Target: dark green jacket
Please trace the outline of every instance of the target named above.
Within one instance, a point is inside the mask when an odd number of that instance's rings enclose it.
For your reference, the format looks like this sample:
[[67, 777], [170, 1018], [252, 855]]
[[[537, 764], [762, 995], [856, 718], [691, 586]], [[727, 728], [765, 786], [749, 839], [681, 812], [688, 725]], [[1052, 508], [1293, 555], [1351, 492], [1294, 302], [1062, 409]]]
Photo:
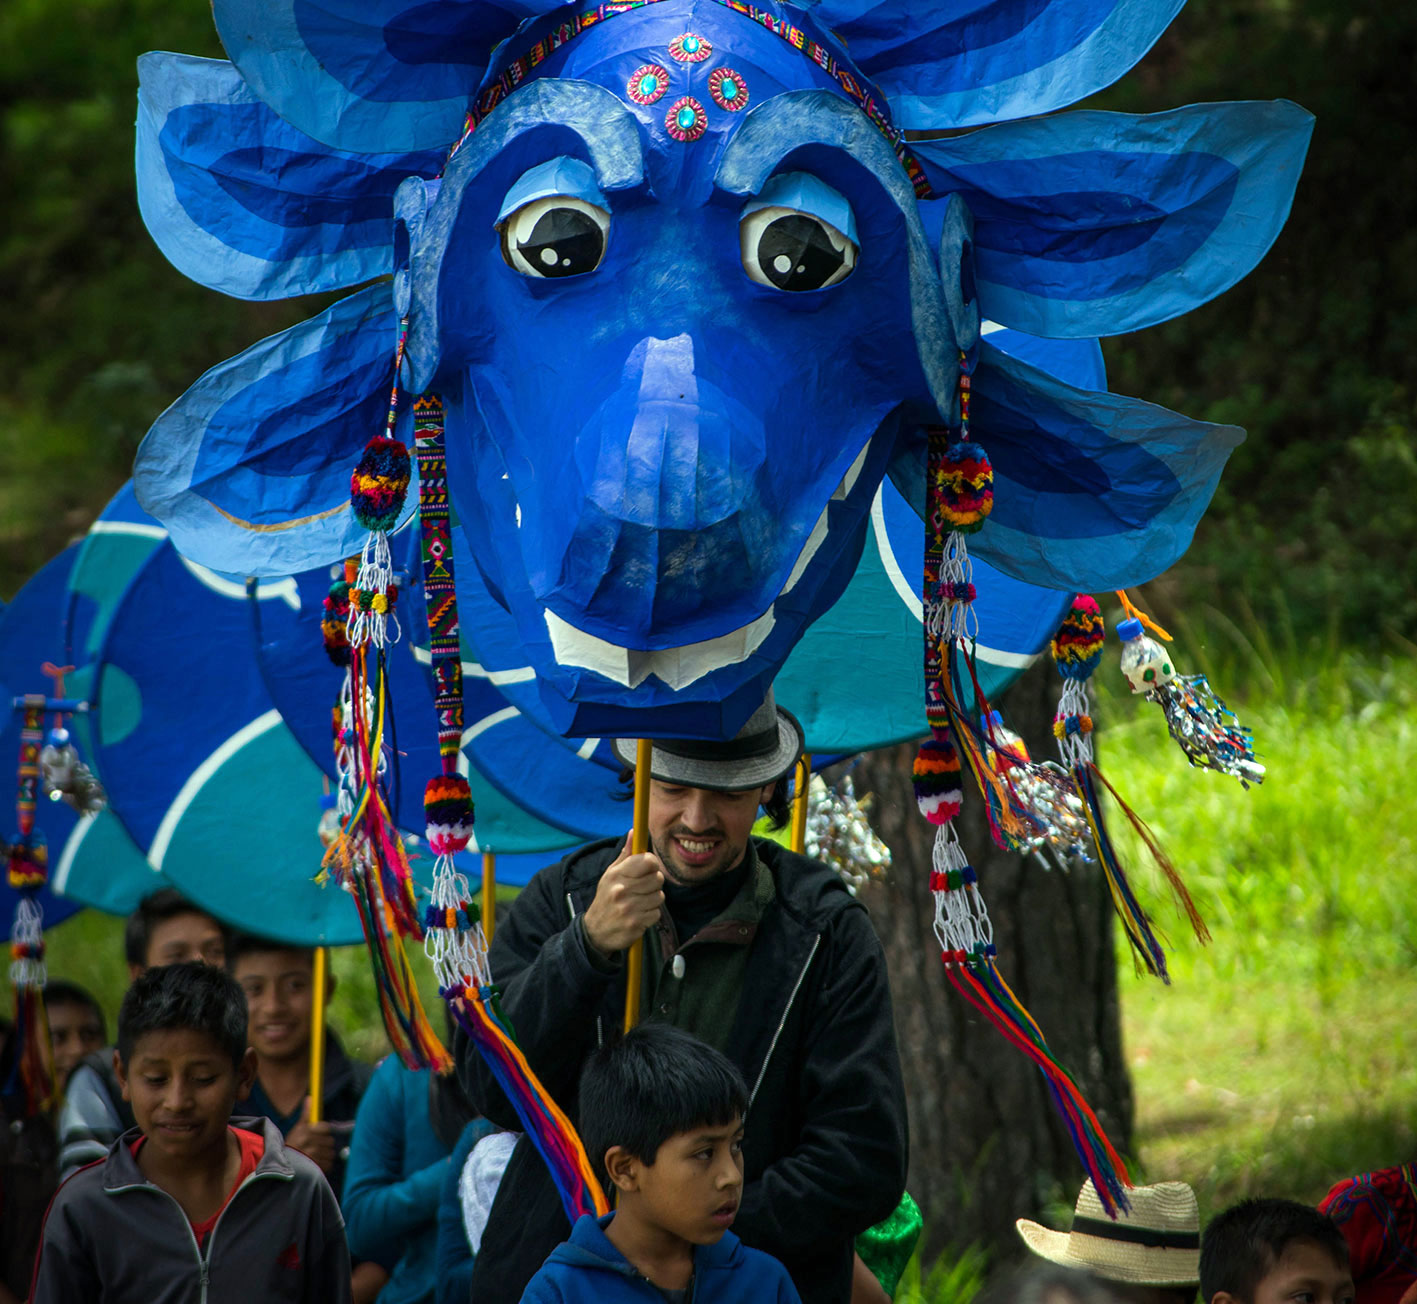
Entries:
[[[894, 1211], [904, 1187], [907, 1155], [906, 1111], [884, 957], [865, 910], [826, 866], [759, 840], [756, 851], [773, 876], [775, 890], [752, 939], [726, 1052], [742, 1071], [752, 1093], [744, 1140], [745, 1190], [734, 1230], [746, 1244], [773, 1255], [785, 1263], [806, 1304], [848, 1304], [854, 1237]], [[594, 897], [599, 878], [619, 853], [620, 839], [592, 844], [537, 874], [497, 928], [490, 959], [506, 1012], [528, 1061], [570, 1117], [576, 1117], [576, 1086], [585, 1055], [619, 1025], [624, 1001], [623, 967], [608, 970], [590, 961], [579, 919]], [[524, 1140], [515, 1151], [492, 1209], [473, 1276], [472, 1301], [516, 1301], [539, 1264], [570, 1230], [549, 1177], [534, 1149]], [[478, 1111], [504, 1127], [521, 1124], [473, 1048], [459, 1036], [459, 1069]]]

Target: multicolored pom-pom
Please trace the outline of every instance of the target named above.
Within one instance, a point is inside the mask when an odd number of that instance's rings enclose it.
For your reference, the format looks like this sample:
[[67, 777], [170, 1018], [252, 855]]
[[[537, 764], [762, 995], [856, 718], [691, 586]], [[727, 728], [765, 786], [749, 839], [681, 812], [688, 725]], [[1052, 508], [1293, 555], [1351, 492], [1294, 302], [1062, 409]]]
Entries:
[[933, 824], [944, 825], [960, 813], [963, 798], [960, 758], [952, 740], [932, 737], [922, 743], [913, 766], [913, 780], [916, 799], [922, 814]]
[[473, 834], [474, 815], [469, 784], [463, 776], [455, 774], [436, 775], [425, 787], [424, 805], [427, 837], [431, 850], [438, 856], [453, 854], [466, 848]]
[[20, 840], [10, 846], [8, 860], [8, 886], [15, 891], [33, 890], [44, 886], [48, 879], [48, 847], [41, 841]]
[[983, 448], [972, 442], [963, 441], [950, 446], [938, 472], [942, 512], [950, 528], [965, 534], [977, 533], [991, 512], [993, 503], [993, 476], [991, 464]]
[[325, 652], [334, 665], [345, 668], [350, 664], [351, 656], [347, 630], [350, 611], [350, 585], [344, 578], [333, 583], [323, 603], [323, 613], [321, 627]]
[[1102, 657], [1105, 630], [1103, 617], [1097, 602], [1090, 595], [1080, 594], [1075, 597], [1072, 607], [1050, 645], [1050, 651], [1062, 678], [1084, 681], [1090, 678]]
[[388, 532], [394, 529], [402, 513], [411, 477], [411, 461], [407, 448], [401, 441], [380, 435], [369, 441], [351, 478], [351, 505], [355, 519], [362, 528], [374, 532]]

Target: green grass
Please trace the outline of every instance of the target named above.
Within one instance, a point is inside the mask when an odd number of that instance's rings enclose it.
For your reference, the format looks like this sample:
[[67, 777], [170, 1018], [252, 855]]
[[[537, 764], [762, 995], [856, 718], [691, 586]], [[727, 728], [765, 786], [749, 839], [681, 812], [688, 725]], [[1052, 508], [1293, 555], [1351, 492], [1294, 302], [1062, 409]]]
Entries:
[[[1245, 1195], [1269, 1194], [1316, 1201], [1339, 1177], [1408, 1158], [1415, 1138], [1410, 1103], [1417, 1095], [1417, 957], [1412, 926], [1417, 917], [1417, 840], [1412, 827], [1411, 775], [1417, 762], [1417, 666], [1406, 657], [1365, 658], [1322, 644], [1301, 655], [1291, 634], [1232, 627], [1213, 636], [1212, 681], [1221, 692], [1239, 686], [1230, 703], [1253, 732], [1268, 773], [1264, 785], [1246, 792], [1232, 779], [1191, 768], [1166, 734], [1158, 707], [1108, 694], [1099, 705], [1101, 767], [1163, 840], [1215, 936], [1201, 947], [1174, 908], [1132, 838], [1128, 862], [1169, 939], [1173, 986], [1123, 979], [1124, 1029], [1136, 1094], [1141, 1165], [1148, 1179], [1181, 1178], [1197, 1186], [1204, 1216]], [[1182, 669], [1202, 668], [1187, 652], [1178, 630], [1177, 661]]]

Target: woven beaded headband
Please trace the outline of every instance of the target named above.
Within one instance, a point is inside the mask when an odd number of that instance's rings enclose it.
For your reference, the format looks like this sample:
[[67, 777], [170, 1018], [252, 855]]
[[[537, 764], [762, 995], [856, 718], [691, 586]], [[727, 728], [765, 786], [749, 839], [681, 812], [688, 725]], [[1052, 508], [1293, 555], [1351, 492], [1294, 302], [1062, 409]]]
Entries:
[[[717, 4], [741, 14], [797, 49], [831, 77], [886, 138], [910, 177], [918, 198], [928, 198], [933, 193], [924, 171], [905, 146], [904, 133], [894, 127], [884, 106], [884, 96], [842, 55], [808, 36], [802, 29], [742, 0], [713, 0]], [[531, 74], [533, 69], [581, 33], [611, 17], [662, 2], [658, 0], [613, 0], [564, 20], [505, 66], [476, 96], [466, 118], [462, 139], [466, 139], [480, 122]]]

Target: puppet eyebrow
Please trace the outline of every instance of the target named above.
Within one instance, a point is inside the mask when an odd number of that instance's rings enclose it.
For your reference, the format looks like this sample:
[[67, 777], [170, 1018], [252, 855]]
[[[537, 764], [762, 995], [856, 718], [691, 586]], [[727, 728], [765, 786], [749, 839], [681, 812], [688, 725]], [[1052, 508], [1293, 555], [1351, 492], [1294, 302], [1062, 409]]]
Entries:
[[741, 196], [757, 196], [786, 157], [802, 146], [816, 145], [840, 151], [871, 172], [902, 209], [915, 210], [915, 191], [889, 143], [857, 108], [828, 91], [787, 91], [748, 111], [739, 129], [723, 151], [714, 176], [718, 189]]

